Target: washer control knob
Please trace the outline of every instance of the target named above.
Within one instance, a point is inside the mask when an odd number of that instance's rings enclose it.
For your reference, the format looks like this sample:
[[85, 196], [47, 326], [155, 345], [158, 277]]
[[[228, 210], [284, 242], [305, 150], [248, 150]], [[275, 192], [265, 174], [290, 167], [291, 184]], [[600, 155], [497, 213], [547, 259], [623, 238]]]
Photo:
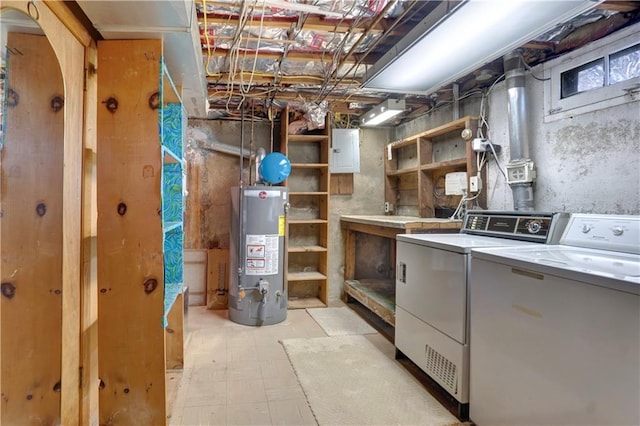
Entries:
[[583, 224], [581, 228], [582, 233], [589, 233], [591, 229], [592, 229], [590, 225], [586, 224]]
[[615, 226], [612, 230], [614, 236], [621, 236], [624, 232], [623, 228], [620, 226]]
[[528, 231], [533, 234], [534, 234], [538, 233], [541, 229], [541, 225], [539, 221], [530, 221], [528, 225]]

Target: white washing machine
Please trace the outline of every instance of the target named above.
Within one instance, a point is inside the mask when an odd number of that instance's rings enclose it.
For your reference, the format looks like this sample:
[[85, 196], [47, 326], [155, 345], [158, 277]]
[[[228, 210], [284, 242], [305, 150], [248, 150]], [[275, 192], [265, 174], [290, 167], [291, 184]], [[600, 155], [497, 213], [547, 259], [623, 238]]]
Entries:
[[470, 338], [471, 342], [470, 373], [470, 418], [479, 425], [640, 425], [640, 216], [625, 216], [573, 214], [558, 245], [521, 247], [516, 250], [505, 248], [472, 249], [470, 292]]
[[525, 247], [557, 242], [568, 218], [568, 214], [554, 213], [471, 211], [466, 215], [460, 234], [397, 234], [396, 307], [395, 344], [398, 357], [406, 356], [426, 373], [456, 400], [458, 417], [465, 420], [468, 416], [469, 391], [469, 307], [468, 286], [471, 252], [473, 248], [502, 246]]

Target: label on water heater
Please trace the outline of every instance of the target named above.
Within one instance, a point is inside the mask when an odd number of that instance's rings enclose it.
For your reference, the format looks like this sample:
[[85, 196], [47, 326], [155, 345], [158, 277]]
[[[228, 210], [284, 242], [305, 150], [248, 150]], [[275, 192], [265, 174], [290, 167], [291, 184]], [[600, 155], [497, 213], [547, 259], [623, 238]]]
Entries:
[[246, 262], [245, 269], [246, 275], [271, 275], [278, 274], [279, 235], [246, 235]]
[[282, 215], [280, 216], [279, 217], [278, 228], [278, 232], [279, 236], [284, 236], [285, 234], [285, 217], [286, 216]]

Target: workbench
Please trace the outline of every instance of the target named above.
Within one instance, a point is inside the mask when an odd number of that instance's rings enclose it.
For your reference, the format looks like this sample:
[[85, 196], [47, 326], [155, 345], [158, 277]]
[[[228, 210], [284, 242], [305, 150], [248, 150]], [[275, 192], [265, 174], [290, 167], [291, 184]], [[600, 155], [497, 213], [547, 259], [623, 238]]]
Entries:
[[[396, 243], [395, 238], [397, 234], [438, 233], [458, 233], [463, 223], [459, 220], [455, 220], [435, 218], [424, 218], [405, 216], [379, 215], [341, 215], [341, 226], [345, 232], [344, 289], [344, 298], [346, 302], [355, 299], [390, 325], [395, 326], [395, 285]], [[357, 233], [361, 233], [386, 238], [389, 245], [389, 276], [384, 279], [376, 279], [356, 277], [356, 252], [357, 248], [356, 239]]]

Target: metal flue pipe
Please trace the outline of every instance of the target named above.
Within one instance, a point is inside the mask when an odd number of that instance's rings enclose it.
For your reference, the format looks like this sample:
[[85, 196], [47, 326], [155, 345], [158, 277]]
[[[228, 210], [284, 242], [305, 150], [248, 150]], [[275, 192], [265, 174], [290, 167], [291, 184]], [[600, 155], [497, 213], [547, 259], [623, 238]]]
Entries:
[[529, 211], [534, 210], [533, 181], [535, 174], [533, 170], [533, 162], [530, 158], [529, 149], [529, 133], [527, 115], [527, 100], [525, 88], [525, 69], [521, 54], [517, 50], [505, 55], [503, 59], [508, 101], [507, 109], [508, 113], [510, 160], [507, 170], [509, 172], [507, 180], [512, 190], [514, 206], [514, 210], [520, 210]]

